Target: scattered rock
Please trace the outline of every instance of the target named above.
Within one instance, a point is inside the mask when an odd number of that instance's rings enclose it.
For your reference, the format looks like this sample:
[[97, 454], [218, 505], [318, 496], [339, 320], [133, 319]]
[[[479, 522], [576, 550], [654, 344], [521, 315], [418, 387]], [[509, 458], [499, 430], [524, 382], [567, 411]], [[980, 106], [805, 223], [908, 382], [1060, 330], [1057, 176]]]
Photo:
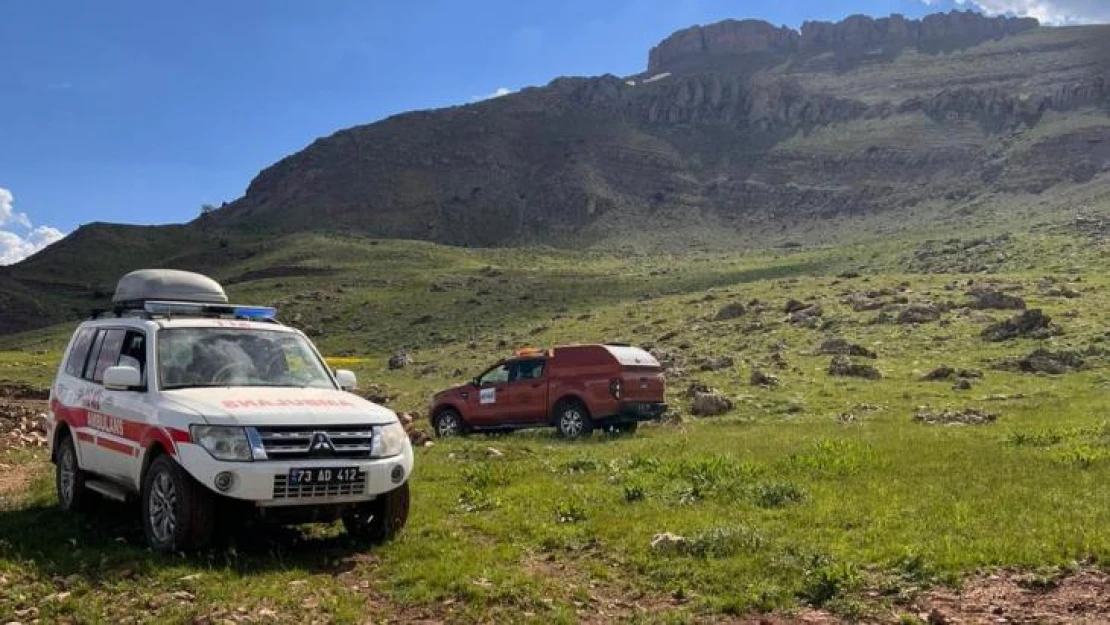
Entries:
[[884, 307], [885, 303], [882, 299], [872, 298], [862, 294], [856, 293], [843, 297], [842, 302], [847, 305], [855, 312], [862, 312], [878, 310]]
[[974, 300], [967, 306], [972, 309], [983, 310], [989, 309], [994, 310], [1025, 310], [1026, 304], [1024, 300], [1020, 297], [1001, 292], [997, 290], [985, 288], [977, 288], [972, 290], [968, 293]]
[[1020, 337], [1025, 338], [1042, 339], [1061, 334], [1063, 329], [1051, 323], [1051, 317], [1047, 316], [1039, 309], [1030, 309], [1010, 319], [993, 324], [984, 329], [981, 335], [984, 340], [991, 342], [1000, 342]]
[[47, 446], [45, 403], [37, 401], [19, 401], [0, 400], [0, 449], [32, 448], [43, 447]]
[[703, 390], [695, 390], [692, 398], [691, 409], [691, 414], [698, 416], [716, 416], [724, 414], [728, 412], [732, 409], [732, 402], [715, 390], [711, 389]]
[[973, 386], [970, 380], [963, 378], [958, 378], [953, 386], [953, 390], [970, 390]]
[[854, 344], [843, 338], [835, 337], [824, 340], [819, 349], [819, 353], [824, 354], [855, 356], [873, 359], [878, 356], [874, 352], [860, 345]]
[[1050, 289], [1045, 292], [1045, 296], [1072, 299], [1081, 297], [1081, 293], [1074, 289], [1067, 286]]
[[655, 535], [651, 541], [651, 548], [656, 551], [676, 551], [682, 549], [689, 542], [685, 537], [668, 532]]
[[734, 302], [726, 305], [719, 310], [714, 318], [714, 321], [725, 321], [735, 319], [744, 315], [746, 311], [746, 309], [744, 305], [738, 302]]
[[806, 304], [794, 299], [789, 299], [785, 305], [784, 310], [787, 314], [794, 313], [800, 311], [809, 307], [810, 305]]
[[953, 378], [976, 379], [982, 378], [982, 374], [980, 371], [967, 369], [956, 369], [946, 365], [943, 365], [931, 371], [922, 378], [925, 381], [939, 381], [948, 380]]
[[940, 312], [935, 306], [929, 305], [911, 305], [902, 310], [897, 317], [898, 324], [919, 324], [928, 323], [936, 321], [940, 318]]
[[487, 457], [492, 458], [499, 458], [504, 456], [504, 453], [498, 449], [493, 447], [489, 447], [486, 451]]
[[438, 293], [446, 292], [447, 289], [442, 285], [438, 283], [434, 283], [429, 286], [429, 292]]
[[753, 369], [750, 379], [751, 385], [766, 388], [774, 388], [780, 385], [780, 380], [776, 377], [762, 372], [758, 369]]
[[1015, 360], [1004, 361], [999, 365], [999, 369], [1020, 371], [1027, 373], [1043, 373], [1053, 375], [1060, 375], [1084, 368], [1085, 362], [1080, 354], [1073, 351], [1063, 350], [1054, 352], [1043, 348], [1039, 348], [1022, 358]]
[[882, 377], [880, 372], [874, 366], [853, 363], [849, 357], [842, 355], [835, 355], [831, 361], [828, 370], [828, 374], [832, 376], [843, 377], [854, 377], [872, 380], [876, 380]]
[[791, 324], [800, 325], [807, 327], [816, 327], [820, 319], [823, 315], [823, 310], [820, 305], [815, 304], [794, 311], [789, 314], [788, 320]]
[[411, 365], [411, 356], [405, 352], [396, 352], [388, 359], [388, 368], [391, 370], [399, 370]]
[[997, 420], [998, 416], [975, 408], [966, 408], [962, 410], [953, 410], [947, 409], [939, 411], [933, 411], [922, 407], [913, 417], [914, 421], [931, 425], [951, 425], [955, 424], [970, 425], [981, 425], [993, 423]]
[[724, 356], [717, 358], [711, 358], [703, 360], [699, 366], [700, 370], [708, 372], [717, 371], [729, 368], [734, 365], [734, 359], [728, 356]]

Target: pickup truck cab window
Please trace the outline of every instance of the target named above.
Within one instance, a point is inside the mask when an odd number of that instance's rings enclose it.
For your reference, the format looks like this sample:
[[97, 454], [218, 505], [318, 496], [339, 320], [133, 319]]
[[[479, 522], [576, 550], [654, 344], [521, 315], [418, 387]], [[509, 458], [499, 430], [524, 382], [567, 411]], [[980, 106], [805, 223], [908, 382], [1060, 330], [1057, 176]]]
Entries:
[[509, 380], [510, 367], [509, 363], [501, 363], [488, 370], [478, 378], [479, 386], [487, 386], [505, 383]]
[[523, 381], [528, 380], [537, 380], [542, 377], [545, 364], [544, 359], [532, 359], [530, 360], [522, 360], [514, 362], [509, 373], [509, 382]]

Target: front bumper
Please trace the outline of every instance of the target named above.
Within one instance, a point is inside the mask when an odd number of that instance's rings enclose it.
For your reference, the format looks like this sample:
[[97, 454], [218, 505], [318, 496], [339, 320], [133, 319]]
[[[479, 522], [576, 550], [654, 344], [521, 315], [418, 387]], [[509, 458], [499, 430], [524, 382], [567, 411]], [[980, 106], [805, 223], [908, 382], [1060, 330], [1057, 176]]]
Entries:
[[667, 404], [662, 402], [624, 402], [619, 405], [617, 419], [624, 421], [646, 421], [659, 419], [667, 411]]
[[[260, 507], [308, 506], [366, 502], [399, 487], [409, 479], [413, 466], [413, 451], [407, 442], [402, 454], [391, 458], [355, 460], [347, 459], [317, 459], [289, 461], [225, 462], [213, 459], [209, 453], [197, 445], [178, 443], [178, 462], [202, 485], [221, 496], [251, 502]], [[291, 468], [336, 468], [357, 466], [366, 476], [361, 482], [323, 486], [290, 486], [285, 482]], [[215, 487], [216, 475], [223, 472], [233, 473], [232, 486], [224, 492]], [[399, 480], [394, 472], [401, 471]]]

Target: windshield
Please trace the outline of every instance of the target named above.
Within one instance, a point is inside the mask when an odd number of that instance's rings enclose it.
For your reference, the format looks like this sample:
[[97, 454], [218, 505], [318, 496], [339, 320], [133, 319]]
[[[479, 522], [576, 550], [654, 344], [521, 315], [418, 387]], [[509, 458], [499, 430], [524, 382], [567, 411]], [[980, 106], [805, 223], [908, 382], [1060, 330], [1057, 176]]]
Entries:
[[158, 335], [158, 368], [162, 388], [166, 390], [196, 387], [288, 387], [335, 388], [330, 376], [307, 340], [299, 334], [280, 331], [212, 327], [208, 328], [174, 328], [161, 330]]

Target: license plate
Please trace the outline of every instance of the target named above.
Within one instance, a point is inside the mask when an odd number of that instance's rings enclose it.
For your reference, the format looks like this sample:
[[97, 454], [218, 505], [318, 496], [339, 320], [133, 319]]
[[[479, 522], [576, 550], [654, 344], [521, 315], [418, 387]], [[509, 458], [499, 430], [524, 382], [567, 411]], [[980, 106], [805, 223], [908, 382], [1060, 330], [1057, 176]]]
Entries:
[[358, 482], [364, 479], [365, 475], [358, 467], [334, 467], [332, 468], [300, 468], [290, 469], [288, 476], [288, 482], [290, 486], [325, 484], [338, 484]]

